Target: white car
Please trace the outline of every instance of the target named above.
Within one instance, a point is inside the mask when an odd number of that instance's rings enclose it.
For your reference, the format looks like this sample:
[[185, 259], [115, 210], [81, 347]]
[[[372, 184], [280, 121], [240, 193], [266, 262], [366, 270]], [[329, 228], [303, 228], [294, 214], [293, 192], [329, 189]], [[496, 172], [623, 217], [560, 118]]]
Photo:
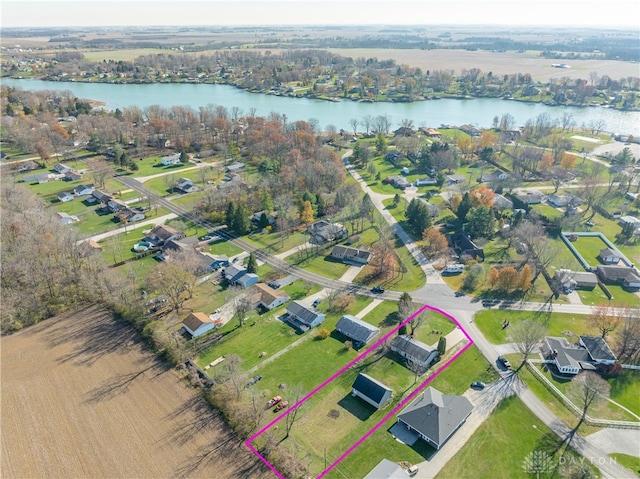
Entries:
[[407, 470], [407, 471], [410, 476], [414, 476], [418, 471], [419, 470], [417, 465], [411, 465]]

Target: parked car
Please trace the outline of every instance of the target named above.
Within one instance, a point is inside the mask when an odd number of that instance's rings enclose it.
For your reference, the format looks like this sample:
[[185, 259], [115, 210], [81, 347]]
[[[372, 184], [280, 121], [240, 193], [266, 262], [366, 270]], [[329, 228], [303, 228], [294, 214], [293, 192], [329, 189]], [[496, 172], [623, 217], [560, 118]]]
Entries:
[[274, 411], [279, 411], [283, 409], [289, 405], [289, 402], [285, 400], [278, 403], [275, 408]]
[[270, 400], [268, 401], [267, 406], [267, 407], [271, 407], [278, 403], [282, 400], [281, 396], [275, 396]]
[[376, 286], [371, 289], [371, 292], [378, 294], [381, 294], [385, 292], [385, 290], [383, 287], [379, 286]]
[[506, 357], [502, 355], [501, 354], [498, 358], [498, 361], [506, 368], [511, 368], [511, 364], [510, 363]]
[[319, 298], [313, 301], [312, 305], [314, 308], [318, 306], [321, 302], [321, 299]]
[[414, 476], [418, 471], [419, 470], [417, 465], [412, 465], [407, 469], [407, 473], [411, 476]]
[[247, 387], [249, 387], [253, 385], [257, 382], [262, 379], [262, 376], [260, 375], [256, 375], [249, 380], [246, 386]]
[[486, 384], [480, 381], [475, 381], [470, 384], [471, 388], [476, 389], [484, 389]]

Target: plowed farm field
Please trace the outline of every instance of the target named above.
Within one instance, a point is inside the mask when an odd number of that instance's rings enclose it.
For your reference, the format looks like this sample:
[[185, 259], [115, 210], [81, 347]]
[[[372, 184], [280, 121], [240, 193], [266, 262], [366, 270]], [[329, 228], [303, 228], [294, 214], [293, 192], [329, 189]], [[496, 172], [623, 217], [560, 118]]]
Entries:
[[1, 478], [166, 478], [170, 477], [247, 478], [269, 477], [269, 473], [233, 434], [203, 400], [175, 371], [167, 368], [142, 344], [134, 329], [115, 321], [108, 312], [95, 306], [74, 313], [60, 316], [1, 339]]

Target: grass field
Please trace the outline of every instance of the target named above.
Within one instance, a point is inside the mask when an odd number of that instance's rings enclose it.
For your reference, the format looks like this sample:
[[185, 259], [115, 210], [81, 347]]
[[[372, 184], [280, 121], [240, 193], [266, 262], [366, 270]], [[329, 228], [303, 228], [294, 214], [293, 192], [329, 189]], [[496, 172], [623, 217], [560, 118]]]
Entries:
[[[2, 378], [1, 442], [3, 459], [0, 463], [1, 477], [84, 477], [101, 478], [124, 477], [212, 477], [230, 479], [239, 477], [264, 478], [268, 473], [194, 390], [172, 370], [159, 361], [129, 326], [115, 321], [109, 313], [96, 307], [91, 307], [50, 319], [1, 340]], [[33, 451], [26, 460], [24, 451]]]
[[[437, 479], [457, 479], [465, 477], [490, 477], [496, 479], [508, 479], [530, 477], [522, 468], [523, 461], [535, 450], [543, 449], [544, 446], [559, 446], [559, 441], [547, 427], [533, 415], [519, 399], [512, 396], [501, 401], [488, 419], [481, 425], [467, 442], [436, 476]], [[558, 470], [552, 477], [571, 477], [566, 472]], [[571, 457], [579, 458], [574, 452], [570, 451]], [[550, 449], [549, 454], [553, 455], [554, 450]], [[488, 458], [497, 458], [498, 462]], [[554, 459], [554, 465], [560, 462]]]

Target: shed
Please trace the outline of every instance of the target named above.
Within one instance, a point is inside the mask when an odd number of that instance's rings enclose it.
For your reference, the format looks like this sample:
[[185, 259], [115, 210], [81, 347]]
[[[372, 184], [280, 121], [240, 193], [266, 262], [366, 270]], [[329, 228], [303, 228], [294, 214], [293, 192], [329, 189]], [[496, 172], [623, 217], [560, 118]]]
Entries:
[[379, 409], [392, 397], [392, 390], [387, 386], [364, 373], [359, 373], [352, 386], [352, 396], [361, 398], [366, 402]]
[[336, 325], [336, 331], [337, 331], [355, 342], [357, 347], [366, 344], [379, 334], [379, 328], [376, 327], [352, 315], [343, 315]]

